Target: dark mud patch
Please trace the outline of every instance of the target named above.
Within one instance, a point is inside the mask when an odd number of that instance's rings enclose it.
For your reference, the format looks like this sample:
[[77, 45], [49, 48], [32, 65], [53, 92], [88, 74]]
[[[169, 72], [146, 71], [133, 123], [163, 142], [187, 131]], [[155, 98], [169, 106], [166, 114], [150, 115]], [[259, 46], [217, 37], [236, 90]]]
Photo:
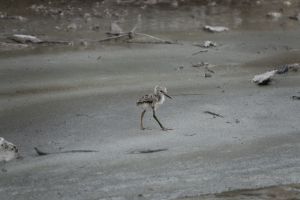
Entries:
[[273, 69], [279, 66], [285, 65], [288, 64], [299, 63], [300, 61], [300, 50], [296, 50], [298, 51], [293, 51], [265, 57], [264, 58], [249, 62], [245, 63], [243, 66], [243, 67], [247, 67], [263, 69]]
[[239, 199], [248, 200], [254, 200], [252, 199], [259, 200], [300, 200], [300, 184], [293, 184], [289, 185], [277, 186], [266, 187], [268, 188], [251, 189], [247, 189], [230, 191], [224, 192], [217, 194], [205, 195], [197, 197], [192, 197], [182, 198], [181, 200], [213, 200], [217, 200], [215, 199], [222, 200], [241, 200]]

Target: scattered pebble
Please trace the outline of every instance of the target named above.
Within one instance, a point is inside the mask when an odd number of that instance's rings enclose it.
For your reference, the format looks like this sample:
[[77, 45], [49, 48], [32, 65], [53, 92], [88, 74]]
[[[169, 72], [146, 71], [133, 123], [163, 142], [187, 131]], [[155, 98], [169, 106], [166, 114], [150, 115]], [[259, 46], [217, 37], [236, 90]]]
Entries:
[[269, 14], [268, 12], [266, 16], [269, 18], [272, 18], [273, 20], [277, 20], [282, 17], [282, 13], [280, 12], [269, 12]]
[[73, 31], [77, 30], [77, 25], [74, 23], [72, 23], [68, 25], [67, 28], [68, 31], [72, 30]]
[[216, 43], [208, 40], [203, 43], [203, 47], [207, 48], [211, 47], [215, 47], [218, 45]]
[[288, 7], [292, 5], [293, 4], [289, 1], [284, 1], [283, 4], [284, 5]]
[[212, 76], [213, 75], [207, 72], [205, 72], [204, 75], [205, 78], [211, 78]]
[[184, 68], [184, 66], [180, 66], [175, 69], [177, 71], [182, 71]]
[[100, 30], [100, 26], [98, 25], [94, 25], [94, 27], [93, 25], [91, 29], [94, 31], [99, 31]]
[[88, 47], [88, 42], [83, 40], [81, 40], [80, 43], [81, 46]]
[[205, 41], [201, 44], [195, 43], [192, 45], [204, 48], [208, 48], [215, 47], [218, 45], [216, 44], [218, 43], [214, 42], [208, 40], [206, 41]]

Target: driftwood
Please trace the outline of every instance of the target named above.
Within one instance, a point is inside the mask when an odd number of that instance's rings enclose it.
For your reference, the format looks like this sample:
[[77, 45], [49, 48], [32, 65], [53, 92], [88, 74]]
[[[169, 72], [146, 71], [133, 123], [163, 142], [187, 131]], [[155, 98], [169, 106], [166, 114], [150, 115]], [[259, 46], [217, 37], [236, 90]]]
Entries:
[[8, 39], [9, 39], [15, 42], [23, 44], [29, 43], [36, 44], [64, 44], [69, 45], [70, 43], [71, 42], [63, 41], [53, 41], [43, 40], [35, 36], [29, 35], [18, 34], [14, 34], [14, 35], [8, 37]]
[[[109, 35], [113, 35], [111, 36], [97, 41], [100, 42], [110, 41], [112, 40], [124, 38], [126, 42], [131, 43], [143, 43], [160, 44], [178, 44], [178, 43], [173, 41], [167, 40], [162, 39], [148, 34], [136, 32], [135, 30], [137, 29], [137, 24], [131, 31], [127, 32], [123, 32], [121, 28], [118, 25], [118, 29], [116, 26], [116, 23], [113, 27], [113, 24], [111, 27], [118, 30], [116, 30], [106, 33]], [[152, 39], [156, 41], [157, 42], [147, 41], [134, 41], [133, 38], [137, 36], [136, 35], [144, 36]]]
[[71, 150], [67, 151], [53, 152], [49, 153], [51, 152], [46, 152], [42, 151], [36, 147], [34, 147], [34, 149], [36, 152], [38, 156], [43, 156], [53, 154], [69, 153], [86, 153], [99, 152], [95, 150]]
[[218, 117], [223, 118], [225, 117], [221, 115], [210, 111], [204, 111], [204, 113], [209, 114], [213, 116], [213, 118]]
[[161, 148], [157, 149], [148, 149], [134, 150], [128, 153], [133, 154], [141, 154], [154, 153], [163, 151], [167, 151], [169, 149], [165, 148]]
[[296, 63], [292, 64], [287, 64], [280, 66], [276, 69], [278, 71], [275, 73], [279, 74], [283, 74], [286, 73], [290, 71], [296, 72], [300, 69], [300, 65], [299, 63]]
[[297, 72], [300, 68], [300, 64], [298, 63], [294, 63], [292, 64], [287, 64], [280, 66], [275, 69], [271, 71], [266, 72], [262, 74], [257, 75], [253, 76], [255, 77], [251, 80], [255, 83], [259, 85], [265, 85], [269, 84], [272, 79], [272, 77], [276, 74], [281, 74], [288, 73], [290, 71]]
[[269, 83], [274, 75], [277, 73], [277, 70], [271, 70], [273, 71], [269, 71], [262, 74], [257, 75], [253, 76], [255, 77], [251, 80], [255, 83], [259, 85], [265, 85], [269, 84]]
[[202, 28], [205, 30], [209, 32], [213, 32], [211, 33], [218, 32], [222, 32], [230, 30], [229, 29], [229, 28], [222, 26], [212, 26], [206, 25]]

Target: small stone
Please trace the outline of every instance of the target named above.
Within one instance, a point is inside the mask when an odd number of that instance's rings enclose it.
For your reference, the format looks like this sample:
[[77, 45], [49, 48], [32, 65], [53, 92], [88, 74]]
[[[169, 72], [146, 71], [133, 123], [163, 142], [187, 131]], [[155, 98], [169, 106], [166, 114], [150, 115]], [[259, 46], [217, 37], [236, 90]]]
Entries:
[[282, 17], [282, 13], [278, 12], [269, 12], [269, 14], [268, 12], [266, 16], [269, 18], [273, 18], [271, 19], [277, 20]]
[[177, 0], [173, 0], [171, 3], [171, 5], [173, 8], [177, 8], [178, 7], [178, 3]]
[[284, 1], [283, 4], [284, 5], [288, 7], [292, 5], [293, 4], [289, 1]]
[[74, 23], [72, 23], [67, 26], [67, 30], [72, 30], [73, 31], [77, 30], [77, 25]]
[[213, 76], [209, 73], [205, 72], [204, 76], [205, 78], [209, 78]]

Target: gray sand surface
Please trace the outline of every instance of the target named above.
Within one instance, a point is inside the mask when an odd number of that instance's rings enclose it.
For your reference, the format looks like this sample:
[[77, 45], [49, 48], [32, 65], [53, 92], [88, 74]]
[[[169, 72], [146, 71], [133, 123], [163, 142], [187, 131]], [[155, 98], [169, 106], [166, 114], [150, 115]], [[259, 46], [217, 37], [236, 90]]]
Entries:
[[[3, 53], [0, 57], [0, 135], [17, 145], [23, 158], [5, 164], [6, 172], [0, 172], [0, 200], [45, 200], [62, 199], [66, 200], [83, 199], [93, 200], [176, 199], [239, 189], [247, 189], [295, 183], [300, 183], [300, 122], [300, 101], [292, 100], [291, 96], [300, 94], [300, 84], [299, 71], [276, 76], [269, 86], [260, 87], [250, 82], [253, 76], [283, 64], [300, 62], [300, 34], [299, 25], [291, 30], [232, 30], [226, 33], [215, 34], [192, 32], [188, 36], [183, 32], [168, 35], [181, 41], [181, 44], [168, 45], [138, 44], [127, 44], [98, 46], [88, 49], [73, 50], [55, 49], [28, 50], [15, 53]], [[151, 91], [158, 84], [166, 86], [173, 100], [168, 99], [158, 110], [158, 117], [165, 126], [174, 130], [166, 132], [161, 131], [149, 112], [145, 114], [145, 126], [151, 130], [139, 131], [139, 119], [141, 111], [135, 104], [138, 97]], [[35, 156], [34, 147], [50, 152], [80, 149], [89, 149], [99, 151], [94, 153], [57, 154], [45, 156]], [[209, 39], [221, 44], [205, 53], [191, 55], [200, 49], [192, 45], [193, 42], [203, 41]], [[210, 68], [215, 72], [211, 78], [205, 78], [203, 68], [196, 68], [191, 65], [203, 61], [216, 66]], [[132, 151], [163, 148], [168, 150], [150, 154], [131, 154]], [[225, 118], [214, 118], [203, 111], [209, 111], [221, 114]]]

